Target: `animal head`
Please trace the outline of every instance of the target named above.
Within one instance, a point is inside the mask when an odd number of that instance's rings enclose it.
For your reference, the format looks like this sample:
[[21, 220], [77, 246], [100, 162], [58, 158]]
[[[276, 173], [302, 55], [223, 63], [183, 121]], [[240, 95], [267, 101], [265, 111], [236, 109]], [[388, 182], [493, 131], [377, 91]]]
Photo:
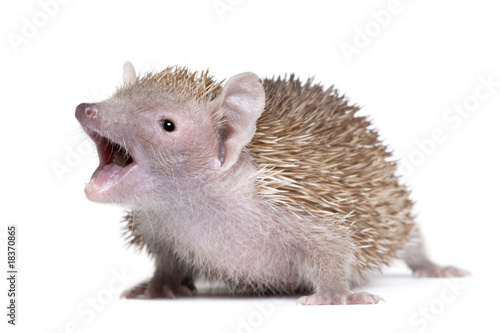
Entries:
[[229, 172], [237, 162], [245, 146], [251, 141], [256, 129], [256, 122], [264, 109], [265, 97], [263, 86], [255, 74], [247, 72], [232, 77], [223, 85], [217, 82], [206, 72], [189, 72], [186, 68], [170, 67], [158, 73], [148, 73], [138, 78], [132, 64], [128, 62], [124, 65], [124, 84], [109, 99], [96, 103], [81, 103], [76, 109], [75, 115], [85, 131], [96, 144], [100, 163], [85, 190], [88, 198], [93, 201], [102, 202], [130, 203], [156, 192], [171, 190], [181, 184], [195, 187], [197, 181]]

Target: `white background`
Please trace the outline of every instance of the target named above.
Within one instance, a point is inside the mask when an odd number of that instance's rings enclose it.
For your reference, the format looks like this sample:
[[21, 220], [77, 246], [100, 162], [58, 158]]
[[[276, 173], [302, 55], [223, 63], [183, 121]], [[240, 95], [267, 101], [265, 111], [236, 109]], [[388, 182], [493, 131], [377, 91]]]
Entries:
[[[188, 1], [63, 1], [55, 7], [52, 0], [1, 2], [1, 147], [2, 203], [0, 263], [3, 272], [6, 261], [5, 233], [7, 224], [18, 224], [18, 327], [6, 325], [7, 284], [2, 276], [0, 286], [0, 331], [17, 332], [247, 332], [316, 331], [437, 332], [466, 331], [498, 328], [498, 222], [500, 86], [493, 87], [489, 97], [481, 99], [465, 119], [445, 120], [449, 107], [473, 101], [484, 77], [500, 83], [499, 18], [493, 1], [400, 1], [397, 12], [381, 26], [373, 15], [392, 6], [389, 0], [365, 1], [273, 1], [256, 0]], [[415, 280], [402, 265], [367, 285], [363, 289], [383, 296], [387, 302], [374, 306], [297, 307], [295, 297], [260, 300], [256, 298], [200, 297], [179, 300], [135, 301], [119, 299], [119, 291], [150, 276], [153, 267], [147, 256], [125, 248], [120, 225], [121, 208], [91, 203], [84, 197], [83, 188], [97, 164], [95, 150], [89, 156], [74, 152], [86, 139], [73, 115], [77, 104], [105, 99], [120, 82], [124, 61], [131, 60], [138, 71], [160, 70], [169, 65], [185, 65], [196, 70], [210, 69], [218, 80], [249, 70], [262, 77], [294, 72], [304, 79], [312, 75], [326, 86], [333, 84], [370, 115], [384, 140], [402, 158], [420, 162], [405, 179], [418, 203], [416, 207], [433, 258], [440, 263], [457, 265], [471, 270], [475, 276], [455, 282], [437, 279]], [[424, 156], [416, 142], [428, 140], [437, 128], [447, 137]], [[348, 59], [341, 50], [342, 43], [357, 45], [361, 47]], [[218, 3], [228, 4], [229, 9], [221, 14], [213, 7]], [[362, 43], [359, 31], [367, 29], [371, 36]], [[115, 275], [125, 274], [123, 284]], [[65, 173], [55, 171], [66, 165]]]

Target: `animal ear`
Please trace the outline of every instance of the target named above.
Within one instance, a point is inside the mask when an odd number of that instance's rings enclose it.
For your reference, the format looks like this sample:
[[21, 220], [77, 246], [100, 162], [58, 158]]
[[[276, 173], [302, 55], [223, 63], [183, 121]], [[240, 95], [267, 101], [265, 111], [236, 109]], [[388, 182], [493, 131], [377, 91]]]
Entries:
[[212, 101], [213, 105], [212, 111], [219, 124], [217, 133], [218, 139], [218, 152], [217, 160], [214, 164], [215, 168], [224, 171], [230, 169], [237, 161], [243, 148], [250, 142], [254, 135], [256, 130], [256, 122], [263, 112], [265, 103], [265, 93], [262, 84], [257, 76], [249, 71], [232, 77], [226, 83], [221, 93], [216, 99]]
[[134, 84], [137, 82], [137, 78], [136, 73], [134, 67], [131, 62], [126, 61], [123, 67], [123, 78], [124, 84], [125, 86]]

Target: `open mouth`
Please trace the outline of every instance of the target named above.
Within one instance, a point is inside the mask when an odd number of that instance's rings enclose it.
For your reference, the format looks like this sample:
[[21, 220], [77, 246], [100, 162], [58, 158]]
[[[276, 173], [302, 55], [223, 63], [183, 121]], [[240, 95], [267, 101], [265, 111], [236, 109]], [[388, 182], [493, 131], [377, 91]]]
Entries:
[[102, 192], [112, 187], [120, 182], [135, 165], [137, 165], [132, 156], [125, 148], [94, 131], [87, 129], [88, 135], [92, 138], [96, 145], [100, 161], [99, 165], [93, 174], [90, 181], [87, 185], [86, 192]]

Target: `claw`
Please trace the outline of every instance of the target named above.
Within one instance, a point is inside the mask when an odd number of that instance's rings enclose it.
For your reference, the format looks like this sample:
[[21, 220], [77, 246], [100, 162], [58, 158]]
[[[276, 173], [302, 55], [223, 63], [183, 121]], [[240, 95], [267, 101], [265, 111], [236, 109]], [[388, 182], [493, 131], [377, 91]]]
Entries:
[[334, 293], [318, 294], [318, 293], [308, 296], [304, 296], [299, 298], [297, 302], [302, 305], [334, 305], [367, 304], [376, 304], [380, 301], [385, 301], [382, 297], [364, 292], [347, 294], [338, 294]]
[[130, 289], [123, 292], [121, 296], [122, 297], [130, 299], [133, 298], [140, 298], [141, 296], [147, 299], [162, 298], [175, 298], [179, 296], [193, 296], [193, 290], [187, 286], [181, 284], [172, 286], [171, 284], [167, 283], [162, 284], [154, 283], [150, 281], [142, 283]]

